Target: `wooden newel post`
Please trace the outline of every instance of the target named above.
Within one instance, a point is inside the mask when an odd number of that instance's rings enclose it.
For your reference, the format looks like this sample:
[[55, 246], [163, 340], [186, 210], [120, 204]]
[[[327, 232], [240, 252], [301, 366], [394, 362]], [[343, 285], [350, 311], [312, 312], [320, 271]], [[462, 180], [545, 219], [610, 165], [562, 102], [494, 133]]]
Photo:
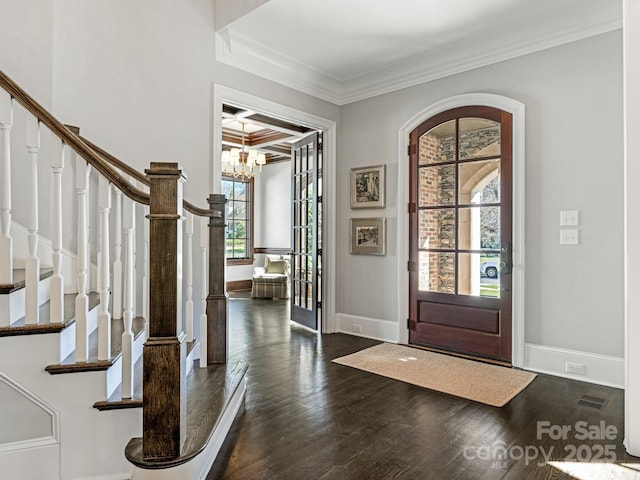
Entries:
[[182, 214], [182, 188], [184, 176], [176, 163], [152, 163], [146, 173], [150, 181], [150, 204], [149, 213], [150, 233], [149, 336], [143, 348], [143, 459], [148, 460], [165, 460], [179, 456], [185, 436], [186, 404], [186, 380], [185, 335], [182, 330], [179, 304], [181, 297], [178, 290], [182, 288], [180, 275]]
[[225, 205], [227, 201], [223, 194], [210, 194], [208, 200], [210, 212], [209, 229], [209, 292], [206, 311], [208, 328], [207, 339], [207, 346], [208, 364], [215, 364], [226, 363], [227, 359], [228, 305], [225, 281], [226, 251], [225, 226]]

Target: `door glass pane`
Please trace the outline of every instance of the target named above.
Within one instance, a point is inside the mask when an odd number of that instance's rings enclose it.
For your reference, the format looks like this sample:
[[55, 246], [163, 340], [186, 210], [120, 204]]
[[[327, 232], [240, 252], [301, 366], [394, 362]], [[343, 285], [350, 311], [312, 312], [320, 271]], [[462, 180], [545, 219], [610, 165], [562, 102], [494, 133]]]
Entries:
[[419, 290], [444, 293], [455, 293], [455, 253], [429, 252], [425, 252], [421, 251], [419, 254]]
[[419, 197], [419, 207], [431, 206], [450, 205], [455, 204], [455, 193], [456, 171], [455, 165], [444, 165], [442, 166], [436, 166], [424, 167], [419, 169], [419, 183], [418, 187]]
[[418, 220], [419, 240], [418, 249], [455, 249], [455, 208], [448, 208], [446, 209], [438, 209], [420, 210]]
[[455, 119], [441, 124], [433, 128], [421, 136], [419, 140], [419, 165], [426, 165], [447, 162], [455, 160]]
[[458, 209], [458, 241], [459, 249], [470, 250], [485, 250], [489, 249], [496, 250], [500, 250], [500, 207], [472, 207]]
[[459, 204], [500, 203], [500, 159], [467, 162], [459, 164], [458, 180], [459, 184], [458, 197]]
[[479, 118], [461, 118], [459, 121], [459, 160], [500, 155], [500, 123], [490, 120]]
[[500, 297], [499, 255], [495, 254], [488, 255], [477, 253], [461, 253], [458, 257], [458, 294], [496, 298]]

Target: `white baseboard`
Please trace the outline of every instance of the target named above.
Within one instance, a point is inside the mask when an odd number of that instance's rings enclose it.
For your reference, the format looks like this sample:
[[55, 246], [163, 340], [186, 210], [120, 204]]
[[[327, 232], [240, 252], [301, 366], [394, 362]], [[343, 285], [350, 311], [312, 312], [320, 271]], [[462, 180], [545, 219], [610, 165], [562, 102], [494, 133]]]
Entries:
[[337, 332], [393, 343], [398, 343], [399, 339], [399, 331], [397, 322], [393, 322], [384, 320], [341, 313], [336, 313]]
[[[624, 358], [596, 354], [526, 343], [525, 348], [525, 360], [524, 369], [533, 371], [616, 388], [624, 388], [625, 380], [625, 363]], [[565, 370], [567, 362], [584, 366], [584, 374], [569, 373]]]

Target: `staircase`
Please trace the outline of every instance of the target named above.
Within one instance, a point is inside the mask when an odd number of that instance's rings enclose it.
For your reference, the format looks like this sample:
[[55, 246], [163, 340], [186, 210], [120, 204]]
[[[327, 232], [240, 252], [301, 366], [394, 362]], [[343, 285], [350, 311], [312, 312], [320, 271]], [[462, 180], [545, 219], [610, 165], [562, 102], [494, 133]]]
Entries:
[[[80, 136], [79, 130], [63, 125], [0, 70], [0, 406], [0, 468], [3, 478], [30, 479], [85, 479], [204, 478], [243, 402], [247, 366], [242, 362], [226, 363], [226, 296], [224, 289], [224, 196], [210, 195], [207, 210], [182, 200], [184, 177], [177, 164], [151, 164], [146, 176]], [[194, 270], [201, 270], [200, 280], [194, 281]], [[46, 229], [41, 229], [39, 219], [46, 218]], [[200, 245], [194, 255], [194, 235]]]

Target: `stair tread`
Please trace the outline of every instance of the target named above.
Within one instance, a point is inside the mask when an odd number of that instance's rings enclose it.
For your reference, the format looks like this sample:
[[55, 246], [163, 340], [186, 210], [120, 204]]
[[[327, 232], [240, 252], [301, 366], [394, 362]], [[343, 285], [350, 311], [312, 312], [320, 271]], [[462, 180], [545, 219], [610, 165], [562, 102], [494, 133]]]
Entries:
[[122, 387], [121, 383], [107, 400], [95, 402], [93, 407], [101, 411], [128, 408], [141, 408], [143, 404], [142, 396], [143, 392], [143, 384], [142, 380], [143, 374], [143, 357], [141, 356], [134, 366], [134, 389], [132, 398], [128, 399], [122, 399]]
[[[124, 331], [123, 319], [112, 319], [111, 320], [111, 357], [107, 360], [98, 360], [98, 329], [94, 330], [89, 337], [89, 354], [87, 362], [76, 362], [75, 357], [75, 351], [68, 355], [62, 362], [50, 365], [44, 369], [51, 374], [56, 374], [80, 372], [105, 370], [112, 366], [115, 361], [121, 356], [122, 344], [122, 335]], [[132, 331], [135, 339], [144, 332], [144, 318], [140, 317], [135, 317], [133, 321]]]
[[128, 460], [135, 465], [142, 468], [166, 468], [184, 463], [190, 460], [200, 453], [206, 446], [221, 417], [225, 412], [231, 399], [241, 384], [249, 367], [243, 359], [220, 365], [211, 365], [205, 368], [194, 368], [187, 379], [187, 399], [186, 438], [180, 456], [171, 460], [161, 461], [145, 461], [142, 452], [142, 438], [135, 438], [131, 439], [125, 449], [125, 455]]
[[[25, 317], [21, 318], [8, 327], [0, 327], [0, 337], [5, 336], [23, 335], [53, 333], [57, 333], [71, 325], [75, 322], [75, 303], [76, 293], [65, 294], [63, 298], [63, 322], [50, 322], [50, 301], [43, 303], [39, 309], [39, 323], [26, 325]], [[89, 295], [89, 309], [91, 310], [99, 304], [99, 294], [92, 291]]]
[[[0, 284], [0, 294], [8, 294], [18, 290], [25, 287], [25, 281], [26, 273], [25, 269], [13, 269], [13, 284]], [[40, 268], [40, 280], [43, 280], [52, 276], [53, 274], [53, 268]]]
[[[93, 407], [101, 411], [106, 410], [128, 408], [138, 408], [143, 406], [143, 356], [141, 356], [134, 366], [134, 389], [132, 398], [123, 400], [122, 396], [121, 385], [118, 386], [108, 400], [95, 402]], [[188, 356], [196, 346], [197, 341], [187, 343], [186, 355]], [[198, 368], [195, 364], [193, 368]]]

